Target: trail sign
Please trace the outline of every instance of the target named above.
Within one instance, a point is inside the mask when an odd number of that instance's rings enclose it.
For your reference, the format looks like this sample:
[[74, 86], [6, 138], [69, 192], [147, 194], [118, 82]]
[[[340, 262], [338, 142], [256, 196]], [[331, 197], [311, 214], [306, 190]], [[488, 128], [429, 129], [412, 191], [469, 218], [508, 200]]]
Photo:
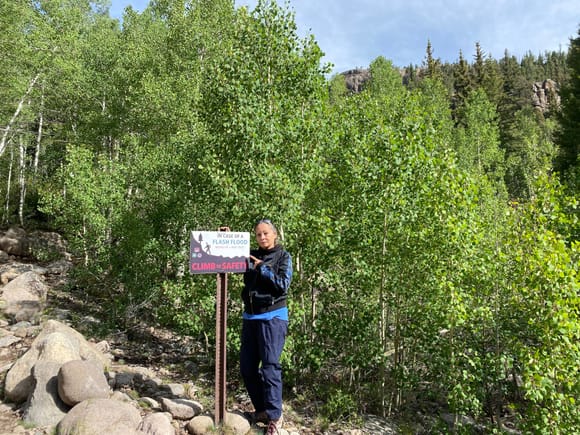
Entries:
[[247, 260], [250, 254], [250, 232], [210, 231], [192, 231], [190, 242], [190, 256], [189, 269], [191, 274], [224, 273], [242, 273], [246, 271], [247, 267]]
[[231, 232], [228, 227], [223, 227], [218, 231], [191, 231], [189, 269], [191, 274], [200, 274], [217, 273], [216, 312], [216, 335], [215, 394], [216, 398], [214, 420], [216, 428], [220, 426], [225, 419], [226, 401], [226, 343], [227, 321], [227, 273], [242, 273], [246, 271], [250, 252], [250, 234], [246, 232]]

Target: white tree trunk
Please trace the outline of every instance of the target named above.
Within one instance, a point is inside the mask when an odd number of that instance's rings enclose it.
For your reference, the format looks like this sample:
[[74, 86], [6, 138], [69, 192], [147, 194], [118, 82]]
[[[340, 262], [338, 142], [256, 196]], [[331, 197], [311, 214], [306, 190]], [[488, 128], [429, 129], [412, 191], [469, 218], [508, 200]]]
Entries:
[[33, 169], [34, 174], [36, 174], [38, 169], [39, 159], [41, 147], [41, 142], [43, 130], [43, 120], [44, 98], [44, 90], [41, 96], [41, 102], [39, 116], [39, 124], [36, 141], [36, 147], [34, 160]]
[[38, 73], [31, 81], [28, 88], [26, 92], [21, 99], [14, 114], [8, 124], [4, 130], [4, 132], [0, 141], [0, 155], [1, 157], [6, 148], [8, 139], [8, 135], [22, 108], [27, 97], [30, 93], [39, 77]]
[[25, 168], [25, 149], [23, 140], [21, 135], [19, 138], [19, 179], [20, 195], [18, 213], [20, 223], [23, 227], [24, 223], [23, 212], [26, 193]]
[[10, 206], [10, 195], [11, 187], [12, 173], [14, 156], [13, 147], [11, 149], [10, 156], [10, 160], [7, 181], [6, 196], [5, 207], [5, 211], [3, 221], [3, 223], [7, 223], [8, 221]]

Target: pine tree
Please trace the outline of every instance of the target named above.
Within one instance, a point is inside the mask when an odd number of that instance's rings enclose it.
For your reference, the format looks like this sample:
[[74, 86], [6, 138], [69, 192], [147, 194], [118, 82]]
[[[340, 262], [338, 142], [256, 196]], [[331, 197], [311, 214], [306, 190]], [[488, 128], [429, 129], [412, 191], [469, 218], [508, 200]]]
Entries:
[[502, 144], [505, 148], [509, 148], [509, 144], [514, 135], [514, 117], [515, 113], [531, 103], [531, 92], [529, 84], [523, 75], [522, 70], [515, 56], [511, 56], [507, 50], [499, 64], [503, 81], [503, 90], [501, 99], [498, 106], [498, 112], [500, 116], [500, 131]]
[[567, 63], [570, 70], [570, 79], [565, 87], [564, 85], [561, 93], [562, 103], [562, 108], [560, 116], [561, 128], [557, 138], [557, 142], [559, 146], [559, 154], [555, 163], [555, 169], [563, 173], [568, 170], [579, 165], [578, 156], [580, 149], [580, 28], [579, 28], [577, 37], [571, 41], [567, 59]]
[[568, 79], [567, 58], [567, 53], [562, 51], [557, 52], [554, 51], [546, 53], [546, 60], [544, 68], [545, 70], [545, 77], [550, 78], [560, 85], [564, 84]]
[[502, 97], [503, 87], [503, 80], [498, 62], [490, 55], [484, 60], [483, 70], [482, 87], [483, 87], [490, 101], [495, 104], [498, 105]]
[[537, 76], [536, 67], [536, 60], [534, 55], [529, 51], [523, 56], [521, 62], [521, 66], [523, 74], [527, 80], [534, 81], [538, 80]]
[[424, 62], [424, 66], [426, 67], [425, 77], [427, 77], [436, 80], [442, 80], [443, 77], [441, 67], [441, 62], [439, 58], [434, 58], [432, 46], [430, 40], [428, 40], [426, 51], [426, 58]]
[[473, 85], [471, 77], [470, 66], [464, 57], [462, 52], [460, 49], [458, 62], [454, 65], [453, 72], [454, 83], [453, 106], [455, 113], [457, 113], [457, 109], [462, 106], [469, 93], [473, 89]]
[[484, 64], [485, 54], [480, 45], [478, 41], [476, 44], [476, 52], [474, 56], [474, 62], [472, 70], [472, 75], [474, 84], [478, 87], [482, 86], [484, 78]]

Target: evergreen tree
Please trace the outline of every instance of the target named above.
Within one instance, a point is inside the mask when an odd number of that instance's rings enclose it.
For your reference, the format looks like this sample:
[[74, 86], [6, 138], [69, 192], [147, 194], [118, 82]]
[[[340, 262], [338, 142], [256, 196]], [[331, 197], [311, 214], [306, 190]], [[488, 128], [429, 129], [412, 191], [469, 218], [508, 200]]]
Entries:
[[503, 87], [503, 80], [498, 62], [492, 58], [491, 54], [484, 60], [483, 71], [483, 75], [481, 84], [489, 100], [497, 106], [501, 100]]
[[470, 66], [463, 56], [462, 52], [460, 49], [458, 62], [454, 66], [453, 72], [454, 84], [454, 91], [452, 104], [456, 118], [457, 118], [457, 109], [463, 105], [468, 95], [473, 88], [470, 69]]
[[561, 97], [562, 99], [562, 106], [560, 118], [561, 128], [557, 137], [557, 141], [559, 148], [559, 153], [555, 163], [555, 169], [562, 174], [568, 170], [579, 165], [578, 155], [580, 150], [580, 27], [577, 38], [571, 40], [567, 61], [568, 66], [570, 70], [570, 80], [562, 89]]
[[569, 79], [569, 75], [567, 65], [567, 53], [562, 51], [557, 52], [553, 51], [546, 53], [545, 71], [544, 76], [553, 80], [561, 86]]
[[410, 63], [405, 70], [405, 74], [403, 78], [403, 82], [408, 89], [411, 90], [417, 88], [420, 82], [420, 68]]
[[489, 100], [494, 104], [498, 104], [501, 98], [503, 82], [499, 65], [492, 57], [491, 55], [486, 55], [479, 43], [476, 43], [476, 53], [474, 57], [474, 62], [471, 70], [474, 87], [480, 87], [484, 89]]
[[480, 87], [483, 85], [485, 72], [484, 69], [485, 54], [480, 45], [478, 41], [476, 44], [476, 52], [474, 56], [474, 62], [471, 70], [472, 72], [472, 79], [475, 86]]
[[503, 89], [502, 96], [498, 105], [498, 112], [500, 116], [500, 133], [502, 146], [508, 150], [510, 142], [515, 134], [514, 117], [515, 113], [524, 107], [531, 104], [531, 88], [529, 83], [524, 77], [520, 66], [515, 56], [511, 56], [506, 49], [503, 57], [499, 62], [503, 84]]
[[522, 58], [521, 63], [522, 72], [525, 78], [530, 82], [540, 81], [545, 79], [543, 69], [541, 64], [541, 60], [536, 58], [529, 50]]
[[555, 152], [555, 146], [551, 138], [550, 123], [543, 120], [540, 112], [529, 105], [515, 114], [514, 135], [510, 144], [509, 151], [506, 156], [506, 183], [511, 199], [519, 201], [528, 201], [533, 198], [536, 192], [536, 181], [550, 172]]
[[430, 40], [428, 40], [427, 45], [426, 52], [426, 56], [424, 62], [425, 71], [423, 76], [435, 80], [442, 80], [443, 76], [442, 77], [441, 63], [440, 59], [433, 56], [433, 51], [432, 46]]

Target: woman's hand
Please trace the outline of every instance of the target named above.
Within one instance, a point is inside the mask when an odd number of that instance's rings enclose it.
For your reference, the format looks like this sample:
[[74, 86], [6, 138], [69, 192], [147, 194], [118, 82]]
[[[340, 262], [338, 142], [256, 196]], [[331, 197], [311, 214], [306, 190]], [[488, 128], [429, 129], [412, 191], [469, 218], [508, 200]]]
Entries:
[[263, 262], [263, 261], [259, 259], [252, 255], [250, 255], [250, 258], [253, 263], [254, 263], [254, 267], [256, 267], [260, 266]]

